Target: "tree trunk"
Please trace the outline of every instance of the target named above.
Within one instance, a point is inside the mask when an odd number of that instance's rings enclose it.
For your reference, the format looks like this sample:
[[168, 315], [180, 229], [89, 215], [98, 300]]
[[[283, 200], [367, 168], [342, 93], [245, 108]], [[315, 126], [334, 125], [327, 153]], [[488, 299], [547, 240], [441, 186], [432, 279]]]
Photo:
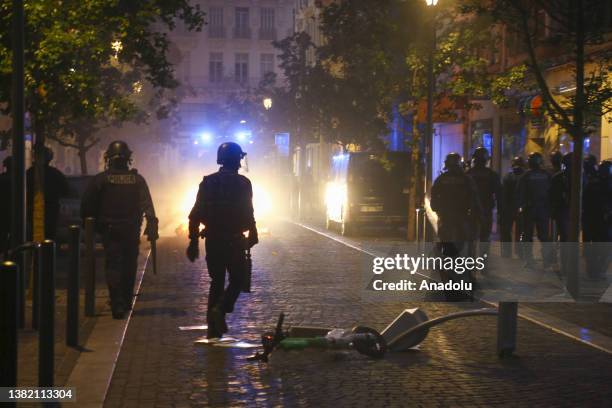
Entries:
[[78, 153], [80, 164], [81, 175], [86, 175], [88, 174], [87, 161], [87, 150], [88, 150], [82, 143], [78, 143]]
[[580, 230], [582, 195], [582, 180], [583, 168], [582, 164], [584, 133], [585, 90], [584, 86], [585, 74], [585, 34], [583, 0], [574, 0], [573, 4], [576, 27], [575, 48], [576, 88], [576, 92], [573, 110], [573, 128], [570, 132], [574, 141], [573, 160], [571, 172], [569, 233], [568, 241], [575, 244], [569, 249], [570, 253], [568, 269], [569, 273], [567, 285], [569, 291], [574, 297], [579, 295], [579, 259], [578, 244], [580, 237]]
[[42, 242], [45, 238], [45, 225], [44, 221], [45, 215], [45, 200], [44, 187], [45, 183], [44, 179], [45, 157], [44, 151], [45, 145], [45, 129], [40, 120], [34, 119], [35, 128], [34, 163], [34, 182], [28, 182], [29, 187], [33, 185], [33, 192], [28, 192], [28, 196], [32, 197], [30, 204], [32, 206], [30, 212], [32, 218], [28, 224], [30, 225], [28, 233], [33, 241]]

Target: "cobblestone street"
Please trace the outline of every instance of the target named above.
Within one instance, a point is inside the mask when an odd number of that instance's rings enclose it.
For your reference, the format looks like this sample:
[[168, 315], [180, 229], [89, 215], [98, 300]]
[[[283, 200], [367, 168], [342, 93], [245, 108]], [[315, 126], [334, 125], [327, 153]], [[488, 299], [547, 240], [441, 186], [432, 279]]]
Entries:
[[[245, 361], [253, 351], [193, 344], [206, 331], [179, 331], [178, 327], [204, 324], [209, 280], [202, 251], [200, 259], [192, 265], [184, 255], [187, 239], [167, 238], [160, 241], [158, 275], [146, 272], [105, 403], [106, 407], [273, 406], [471, 406], [584, 406], [603, 407], [612, 405], [612, 358], [608, 354], [524, 320], [519, 320], [516, 358], [500, 361], [496, 354], [496, 318], [482, 317], [455, 320], [432, 329], [418, 351], [388, 354], [383, 360], [373, 360], [353, 352], [345, 354], [319, 351], [274, 352], [268, 364]], [[405, 308], [422, 307], [430, 318], [468, 308], [484, 307], [478, 304], [421, 303], [387, 303], [363, 300], [361, 281], [363, 253], [296, 225], [278, 222], [269, 225], [271, 234], [261, 237], [261, 243], [253, 249], [253, 289], [251, 294], [242, 294], [234, 313], [228, 319], [231, 336], [258, 343], [262, 331], [272, 328], [280, 311], [286, 314], [286, 325], [349, 327], [360, 324], [381, 330]]]

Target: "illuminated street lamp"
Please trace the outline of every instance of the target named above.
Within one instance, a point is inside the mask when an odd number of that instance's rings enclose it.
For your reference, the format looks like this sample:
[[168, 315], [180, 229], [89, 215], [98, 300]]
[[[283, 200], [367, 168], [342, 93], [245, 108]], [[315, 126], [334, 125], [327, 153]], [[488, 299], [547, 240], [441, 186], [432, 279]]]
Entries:
[[272, 102], [272, 98], [267, 97], [263, 99], [263, 105], [266, 110], [270, 110], [272, 106], [273, 100]]
[[438, 2], [438, 0], [425, 0], [427, 5], [430, 6], [436, 6]]

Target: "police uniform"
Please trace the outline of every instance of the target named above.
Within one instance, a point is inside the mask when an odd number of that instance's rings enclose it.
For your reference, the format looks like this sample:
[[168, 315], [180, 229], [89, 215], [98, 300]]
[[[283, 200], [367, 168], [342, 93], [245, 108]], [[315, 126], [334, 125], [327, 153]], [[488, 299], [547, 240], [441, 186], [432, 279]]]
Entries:
[[[44, 210], [44, 226], [45, 238], [55, 240], [57, 235], [57, 228], [60, 210], [60, 198], [68, 196], [70, 189], [66, 177], [61, 171], [47, 164], [44, 167], [44, 201], [45, 205]], [[28, 196], [27, 194], [29, 212], [28, 223], [28, 235], [32, 237], [33, 204], [35, 171], [35, 167], [31, 167], [26, 171], [27, 186]]]
[[[219, 337], [228, 330], [224, 320], [225, 314], [233, 312], [235, 304], [242, 290], [246, 264], [245, 250], [258, 242], [252, 199], [253, 195], [251, 182], [245, 176], [238, 174], [239, 162], [233, 167], [223, 165], [218, 172], [204, 177], [199, 187], [196, 201], [189, 215], [189, 234], [191, 242], [188, 255], [192, 261], [197, 255], [190, 257], [189, 251], [197, 251], [197, 242], [200, 235], [205, 236], [206, 261], [209, 275], [211, 279], [208, 301], [207, 318], [209, 326], [209, 337]], [[225, 288], [226, 271], [229, 276], [229, 285]], [[244, 154], [236, 143], [230, 147], [239, 149], [240, 155]], [[201, 224], [205, 225], [202, 233], [198, 232]], [[248, 239], [243, 235], [248, 230]], [[225, 164], [221, 158], [218, 164]]]
[[[519, 208], [521, 209], [522, 224], [523, 228], [521, 235], [521, 242], [530, 243], [533, 241], [534, 227], [539, 241], [543, 243], [550, 241], [549, 233], [550, 209], [549, 195], [550, 193], [551, 181], [549, 173], [540, 168], [530, 168], [519, 178], [517, 191]], [[551, 262], [550, 255], [550, 248], [546, 245], [542, 245], [542, 254], [545, 266]], [[533, 253], [530, 247], [526, 246], [524, 254], [528, 264], [532, 262]]]
[[119, 168], [111, 168], [96, 175], [90, 183], [82, 199], [81, 213], [83, 218], [92, 217], [96, 218], [96, 229], [102, 235], [106, 261], [106, 277], [113, 313], [120, 317], [126, 309], [131, 309], [139, 249], [140, 233], [143, 215], [147, 218], [147, 229], [144, 233], [149, 236], [149, 240], [157, 239], [157, 220], [149, 189], [145, 180], [135, 169]]
[[608, 214], [610, 203], [610, 187], [609, 178], [604, 174], [600, 174], [597, 170], [594, 163], [588, 165], [585, 160], [584, 186], [582, 208], [582, 215], [583, 241], [585, 246], [584, 251], [586, 259], [586, 267], [588, 276], [593, 279], [603, 279], [607, 270], [609, 256], [606, 241], [608, 241]]
[[467, 170], [467, 175], [473, 179], [477, 189], [482, 211], [482, 216], [478, 225], [478, 232], [477, 237], [482, 246], [481, 253], [487, 253], [488, 249], [493, 222], [493, 210], [497, 205], [499, 214], [500, 212], [501, 185], [499, 175], [491, 169], [483, 165], [477, 165]]
[[524, 174], [525, 169], [519, 166], [515, 166], [503, 179], [502, 186], [502, 199], [503, 203], [501, 213], [500, 232], [502, 244], [502, 256], [510, 257], [512, 253], [513, 229], [514, 226], [516, 239], [520, 236], [521, 229], [519, 222], [516, 192], [519, 178]]
[[431, 208], [438, 214], [438, 236], [443, 248], [444, 255], [455, 256], [461, 252], [465, 242], [470, 239], [471, 224], [474, 218], [479, 218], [482, 212], [478, 198], [475, 182], [459, 168], [441, 174], [435, 181], [432, 187], [431, 198]]

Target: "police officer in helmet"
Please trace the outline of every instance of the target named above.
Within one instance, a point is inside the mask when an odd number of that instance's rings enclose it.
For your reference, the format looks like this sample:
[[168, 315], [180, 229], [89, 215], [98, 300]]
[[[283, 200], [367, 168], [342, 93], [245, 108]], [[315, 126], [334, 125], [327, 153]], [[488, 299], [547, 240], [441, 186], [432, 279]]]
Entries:
[[[44, 192], [44, 234], [46, 238], [56, 240], [57, 228], [60, 210], [60, 200], [70, 194], [70, 188], [64, 174], [58, 169], [51, 165], [54, 155], [53, 150], [44, 145], [43, 149], [44, 167], [43, 165]], [[28, 169], [26, 173], [27, 187], [28, 219], [28, 236], [32, 236], [32, 230], [34, 203], [35, 177], [36, 165]]]
[[489, 250], [491, 233], [493, 224], [493, 209], [497, 206], [498, 215], [501, 215], [501, 184], [499, 175], [487, 166], [490, 158], [488, 150], [484, 147], [480, 146], [475, 149], [472, 160], [473, 166], [467, 171], [467, 175], [473, 179], [477, 188], [482, 209], [484, 215], [479, 219], [474, 219], [477, 222], [476, 235], [480, 245], [480, 256], [487, 254]]
[[[471, 238], [471, 223], [473, 218], [481, 218], [482, 212], [476, 186], [472, 178], [466, 175], [463, 170], [463, 160], [459, 154], [453, 152], [446, 155], [444, 172], [434, 181], [431, 192], [431, 208], [438, 214], [438, 236], [440, 241], [437, 246], [442, 256], [447, 257], [456, 257], [460, 255], [467, 241]], [[460, 277], [449, 275], [445, 271], [441, 271], [443, 281], [457, 279]], [[455, 294], [447, 294], [448, 298], [455, 299]]]
[[[521, 242], [525, 243], [524, 254], [527, 267], [531, 268], [534, 264], [531, 244], [533, 240], [534, 227], [537, 233], [538, 240], [542, 243], [550, 241], [549, 233], [550, 211], [550, 190], [551, 182], [549, 173], [543, 169], [543, 160], [542, 155], [538, 152], [531, 152], [528, 157], [528, 165], [529, 169], [519, 178], [517, 194], [518, 194], [518, 206], [522, 221], [523, 230], [521, 236]], [[542, 247], [542, 254], [543, 262], [545, 267], [550, 266], [552, 262], [550, 248], [550, 244], [544, 244]]]
[[[199, 186], [197, 198], [189, 217], [189, 234], [190, 242], [186, 252], [188, 259], [193, 263], [199, 256], [198, 238], [205, 237], [206, 261], [211, 280], [209, 293], [207, 315], [208, 329], [207, 338], [219, 338], [228, 331], [224, 315], [233, 312], [235, 304], [241, 292], [245, 277], [246, 264], [245, 251], [259, 242], [253, 210], [251, 181], [238, 173], [241, 161], [246, 155], [238, 144], [231, 142], [220, 144], [217, 154], [217, 163], [221, 166], [218, 172], [205, 176]], [[229, 277], [229, 285], [225, 287], [226, 272]], [[201, 224], [205, 228], [200, 231]]]
[[109, 145], [105, 155], [107, 170], [96, 175], [89, 184], [82, 199], [81, 210], [82, 219], [93, 216], [96, 220], [96, 229], [102, 235], [106, 260], [105, 269], [113, 317], [120, 320], [132, 306], [134, 287], [139, 249], [140, 233], [143, 216], [148, 220], [144, 233], [149, 241], [158, 240], [158, 223], [148, 186], [144, 178], [134, 169], [130, 169], [132, 151], [124, 141], [114, 141]]
[[[513, 242], [519, 239], [521, 229], [518, 214], [516, 191], [519, 178], [524, 174], [526, 165], [524, 159], [519, 156], [515, 156], [511, 162], [511, 171], [504, 176], [502, 183], [502, 193], [503, 201], [500, 227], [502, 257], [511, 257], [512, 253]], [[515, 232], [513, 240], [513, 228]]]

